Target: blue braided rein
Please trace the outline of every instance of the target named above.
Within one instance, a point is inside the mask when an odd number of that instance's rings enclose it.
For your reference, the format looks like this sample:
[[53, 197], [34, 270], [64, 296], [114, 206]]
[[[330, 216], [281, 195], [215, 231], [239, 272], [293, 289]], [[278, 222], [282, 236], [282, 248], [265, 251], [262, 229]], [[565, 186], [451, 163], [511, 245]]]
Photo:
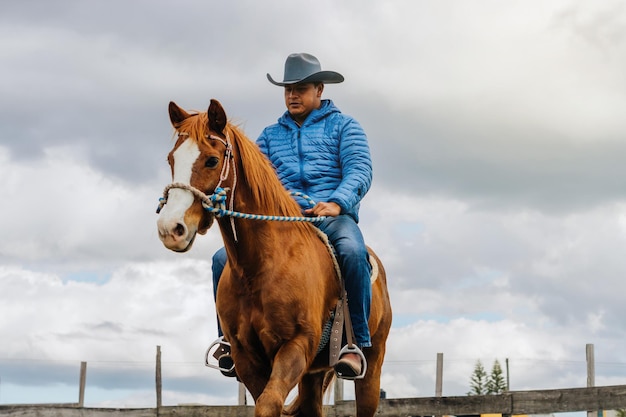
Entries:
[[[217, 187], [212, 195], [208, 196], [201, 191], [189, 185], [180, 183], [173, 183], [165, 187], [164, 196], [159, 199], [159, 205], [156, 211], [158, 214], [167, 202], [168, 193], [171, 188], [179, 188], [187, 190], [191, 192], [201, 200], [204, 209], [212, 213], [218, 218], [224, 216], [245, 219], [271, 221], [296, 222], [306, 222], [315, 223], [324, 221], [326, 216], [310, 217], [299, 217], [283, 216], [263, 215], [243, 213], [226, 209], [225, 207], [228, 189]], [[307, 195], [300, 192], [290, 192], [290, 195], [300, 197], [306, 200], [312, 207], [316, 203]]]

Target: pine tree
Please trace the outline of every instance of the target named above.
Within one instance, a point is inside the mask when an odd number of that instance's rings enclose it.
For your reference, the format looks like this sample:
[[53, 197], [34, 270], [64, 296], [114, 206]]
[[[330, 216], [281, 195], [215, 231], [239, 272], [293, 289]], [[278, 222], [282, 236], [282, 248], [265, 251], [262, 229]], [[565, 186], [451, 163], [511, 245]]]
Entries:
[[470, 380], [470, 390], [466, 395], [484, 395], [486, 392], [486, 386], [485, 386], [487, 374], [480, 360], [477, 360], [473, 373]]
[[502, 369], [500, 363], [496, 358], [491, 373], [488, 378], [486, 384], [486, 394], [500, 394], [507, 390], [506, 382], [504, 378]]

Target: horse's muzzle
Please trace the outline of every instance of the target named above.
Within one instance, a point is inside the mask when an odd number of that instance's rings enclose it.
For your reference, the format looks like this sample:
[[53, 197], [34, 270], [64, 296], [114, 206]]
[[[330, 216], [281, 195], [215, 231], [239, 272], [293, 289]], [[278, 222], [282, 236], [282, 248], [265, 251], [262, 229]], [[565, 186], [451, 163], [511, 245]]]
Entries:
[[159, 237], [166, 248], [178, 252], [186, 252], [192, 247], [196, 234], [196, 230], [190, 231], [184, 223], [180, 222], [170, 222], [160, 219], [157, 223]]

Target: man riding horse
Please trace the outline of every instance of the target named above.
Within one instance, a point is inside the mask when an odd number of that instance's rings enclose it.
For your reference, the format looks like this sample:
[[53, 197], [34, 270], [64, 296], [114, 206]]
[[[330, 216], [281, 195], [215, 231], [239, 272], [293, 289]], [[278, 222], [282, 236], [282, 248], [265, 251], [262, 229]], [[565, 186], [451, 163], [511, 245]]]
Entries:
[[[291, 191], [302, 192], [317, 202], [312, 208], [304, 199], [298, 199], [306, 216], [327, 216], [324, 221], [315, 225], [326, 234], [335, 251], [347, 293], [350, 316], [358, 349], [345, 351], [334, 366], [337, 376], [351, 378], [359, 376], [366, 367], [365, 358], [360, 349], [372, 347], [368, 323], [371, 302], [370, 267], [367, 249], [361, 232], [357, 224], [360, 202], [370, 188], [372, 177], [372, 166], [367, 138], [360, 124], [353, 118], [342, 113], [331, 100], [321, 99], [325, 83], [342, 83], [345, 77], [335, 71], [322, 71], [318, 59], [312, 55], [304, 53], [296, 53], [288, 56], [285, 63], [283, 82], [276, 81], [267, 73], [267, 78], [273, 84], [284, 88], [284, 99], [287, 110], [276, 123], [264, 129], [257, 142], [262, 152], [268, 157], [285, 188]], [[214, 294], [217, 294], [218, 283], [226, 262], [226, 252], [223, 247], [213, 255], [213, 272]], [[221, 368], [232, 370], [224, 374], [231, 376], [236, 374], [227, 343], [222, 343], [216, 354]], [[222, 335], [218, 321], [218, 334]]]

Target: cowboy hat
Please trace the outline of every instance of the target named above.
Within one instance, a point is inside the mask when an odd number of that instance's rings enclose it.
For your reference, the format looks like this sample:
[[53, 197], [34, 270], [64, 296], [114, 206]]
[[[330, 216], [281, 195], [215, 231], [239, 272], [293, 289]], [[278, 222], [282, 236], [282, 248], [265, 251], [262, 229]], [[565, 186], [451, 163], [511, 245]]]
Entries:
[[268, 80], [274, 85], [281, 86], [307, 82], [340, 83], [344, 81], [344, 77], [339, 73], [332, 71], [322, 71], [319, 60], [315, 56], [305, 53], [295, 53], [288, 56], [285, 62], [284, 73], [284, 77], [282, 82], [276, 82], [268, 72], [267, 76]]

